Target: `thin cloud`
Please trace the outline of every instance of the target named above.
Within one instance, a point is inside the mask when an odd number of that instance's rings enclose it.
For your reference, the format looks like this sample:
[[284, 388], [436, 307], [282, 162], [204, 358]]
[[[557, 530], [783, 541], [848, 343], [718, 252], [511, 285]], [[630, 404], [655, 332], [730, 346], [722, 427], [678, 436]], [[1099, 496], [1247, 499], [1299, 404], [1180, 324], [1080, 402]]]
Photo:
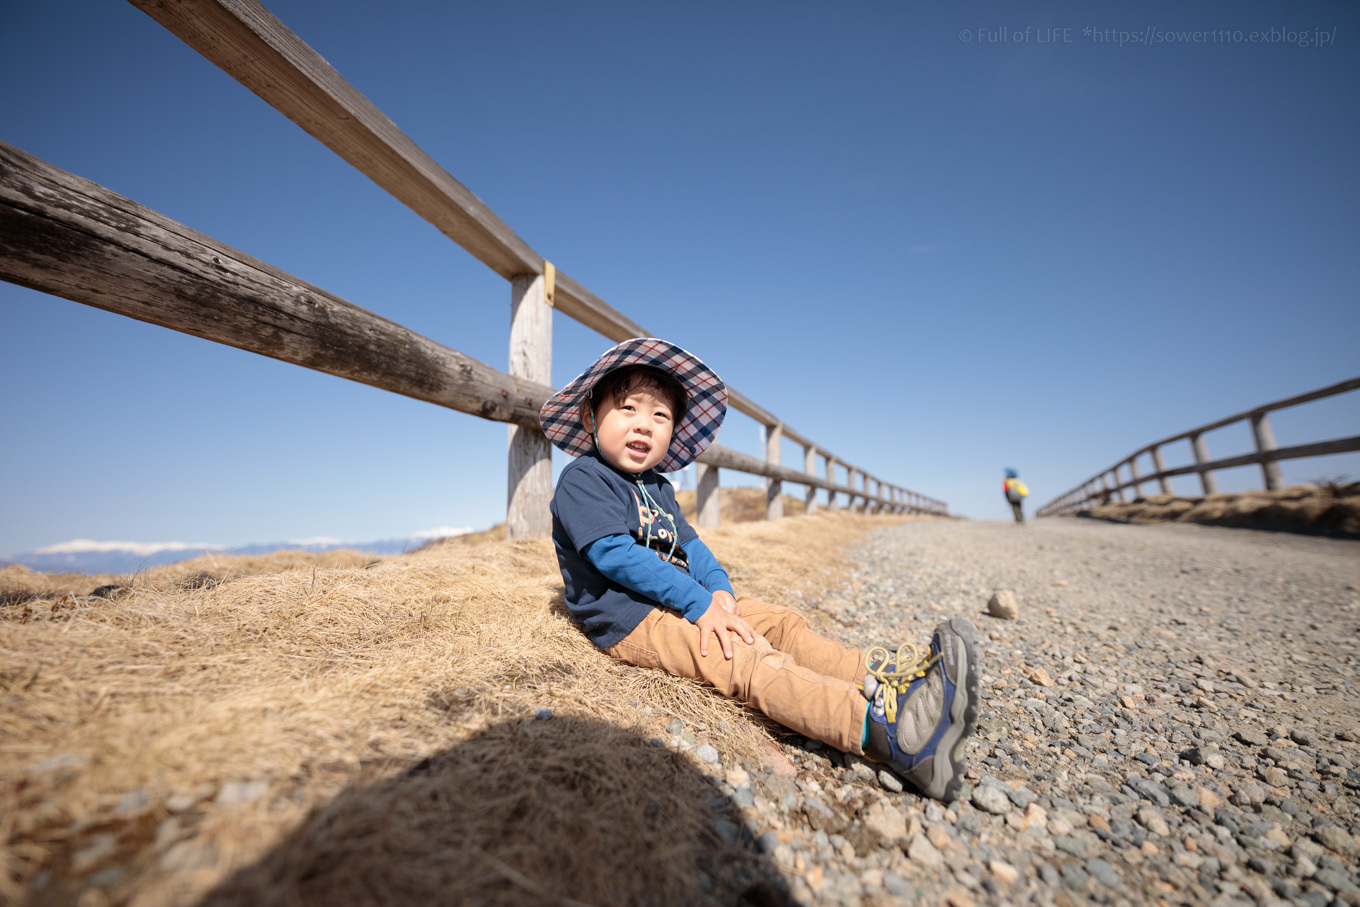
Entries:
[[100, 541], [85, 539], [76, 539], [36, 549], [34, 553], [39, 555], [80, 553], [89, 552], [127, 552], [141, 556], [148, 556], [166, 551], [203, 550], [222, 550], [223, 546], [207, 543], [164, 542], [160, 543], [147, 543], [124, 541]]
[[458, 528], [445, 526], [432, 529], [424, 530], [413, 533], [408, 537], [412, 540], [420, 540], [420, 541], [452, 537], [473, 532], [472, 527], [460, 527]]

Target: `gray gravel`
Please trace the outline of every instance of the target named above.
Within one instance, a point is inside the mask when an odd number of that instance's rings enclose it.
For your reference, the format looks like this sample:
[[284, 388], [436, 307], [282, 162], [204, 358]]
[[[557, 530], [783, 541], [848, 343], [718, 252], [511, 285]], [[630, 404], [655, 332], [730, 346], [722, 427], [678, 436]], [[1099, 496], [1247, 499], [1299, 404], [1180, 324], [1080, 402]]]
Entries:
[[[891, 775], [811, 741], [792, 738], [776, 766], [710, 765], [742, 812], [745, 828], [718, 828], [724, 838], [743, 834], [776, 864], [795, 900], [808, 904], [985, 903], [1231, 903], [1360, 904], [1357, 847], [1360, 835], [1360, 542], [1187, 525], [1136, 526], [1063, 518], [1029, 523], [918, 522], [876, 531], [856, 549], [857, 569], [841, 588], [794, 590], [792, 596], [823, 630], [854, 645], [925, 641], [939, 620], [967, 615], [979, 628], [984, 697], [979, 730], [970, 747], [968, 781], [959, 800], [946, 806], [903, 791]], [[1004, 621], [986, 614], [987, 600], [1002, 588], [1015, 592], [1020, 617]], [[671, 743], [684, 749], [704, 744], [690, 729], [673, 726]]]

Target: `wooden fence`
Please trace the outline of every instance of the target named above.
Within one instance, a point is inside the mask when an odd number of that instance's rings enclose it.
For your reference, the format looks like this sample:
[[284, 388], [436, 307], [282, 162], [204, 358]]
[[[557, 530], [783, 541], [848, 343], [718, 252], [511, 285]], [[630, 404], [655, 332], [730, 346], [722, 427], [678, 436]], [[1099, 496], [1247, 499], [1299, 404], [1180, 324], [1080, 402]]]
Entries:
[[[136, 6], [250, 89], [511, 283], [511, 320], [508, 374], [348, 302], [78, 176], [69, 174], [0, 141], [0, 279], [142, 320], [489, 419], [509, 423], [507, 524], [510, 537], [543, 536], [550, 532], [551, 446], [539, 428], [536, 412], [551, 393], [551, 310], [556, 309], [616, 342], [650, 333], [546, 261], [480, 200], [443, 169], [316, 53], [255, 0], [129, 0]], [[698, 525], [717, 526], [719, 469], [731, 469], [766, 478], [768, 518], [782, 517], [782, 483], [802, 485], [808, 513], [817, 509], [816, 491], [824, 488], [830, 510], [842, 495], [848, 507], [869, 511], [948, 514], [945, 503], [879, 479], [837, 457], [729, 386], [729, 405], [767, 428], [764, 460], [713, 444], [697, 462]], [[802, 471], [783, 467], [779, 456], [784, 439], [804, 447]]]
[[[1180, 475], [1198, 474], [1204, 495], [1217, 493], [1216, 470], [1259, 464], [1265, 489], [1276, 490], [1283, 486], [1279, 460], [1312, 457], [1360, 450], [1360, 435], [1278, 449], [1269, 419], [1269, 413], [1360, 388], [1360, 376], [1340, 383], [1257, 407], [1170, 437], [1140, 449], [1111, 467], [1045, 505], [1037, 511], [1037, 516], [1052, 516], [1087, 509], [1094, 503], [1103, 503], [1112, 498], [1123, 502], [1125, 489], [1133, 489], [1136, 497], [1142, 497], [1144, 483], [1158, 482], [1161, 493], [1174, 494], [1170, 478]], [[1255, 448], [1251, 453], [1210, 461], [1204, 433], [1242, 421], [1250, 421]], [[1162, 447], [1181, 441], [1188, 441], [1194, 460], [1190, 465], [1169, 469], [1165, 467]], [[1141, 474], [1137, 461], [1144, 453], [1150, 456], [1155, 471]], [[1130, 473], [1127, 481], [1120, 473], [1124, 468]]]

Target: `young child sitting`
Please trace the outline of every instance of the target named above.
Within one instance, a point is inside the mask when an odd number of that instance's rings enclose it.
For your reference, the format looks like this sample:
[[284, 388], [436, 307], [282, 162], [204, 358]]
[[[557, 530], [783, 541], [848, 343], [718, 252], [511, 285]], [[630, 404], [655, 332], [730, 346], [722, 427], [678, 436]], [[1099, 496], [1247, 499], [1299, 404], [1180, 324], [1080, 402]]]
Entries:
[[909, 644], [892, 653], [879, 646], [864, 654], [818, 636], [795, 611], [735, 594], [727, 573], [680, 513], [671, 484], [658, 473], [677, 471], [695, 460], [715, 438], [726, 412], [727, 390], [720, 378], [696, 357], [665, 341], [638, 337], [615, 346], [546, 403], [539, 416], [547, 438], [576, 459], [562, 470], [552, 503], [553, 537], [570, 611], [594, 645], [622, 661], [704, 681], [805, 736], [888, 765], [927, 797], [954, 800], [962, 782], [966, 738], [975, 730], [978, 712], [976, 633], [965, 618], [950, 619], [936, 627], [925, 655]]

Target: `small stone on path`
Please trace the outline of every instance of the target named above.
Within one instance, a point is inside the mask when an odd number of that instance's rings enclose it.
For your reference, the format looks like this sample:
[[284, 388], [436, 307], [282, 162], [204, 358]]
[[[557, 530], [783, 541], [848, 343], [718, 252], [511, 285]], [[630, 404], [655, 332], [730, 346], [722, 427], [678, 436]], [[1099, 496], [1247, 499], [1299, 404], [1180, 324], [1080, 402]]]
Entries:
[[988, 614], [994, 617], [1005, 620], [1014, 620], [1018, 618], [1018, 602], [1014, 592], [1010, 590], [997, 590], [988, 601]]
[[1357, 849], [1355, 839], [1344, 830], [1334, 825], [1323, 825], [1314, 830], [1313, 837], [1319, 843], [1345, 857], [1354, 857]]
[[907, 836], [907, 823], [905, 814], [895, 807], [881, 803], [874, 803], [861, 815], [865, 827], [887, 843], [905, 840]]
[[991, 785], [980, 785], [972, 791], [972, 804], [985, 812], [995, 815], [1003, 815], [1009, 812], [1012, 807], [1011, 801], [1004, 791]]
[[1136, 817], [1139, 823], [1150, 832], [1162, 837], [1170, 836], [1170, 828], [1161, 814], [1154, 807], [1144, 806], [1139, 809]]
[[937, 848], [922, 834], [917, 834], [912, 836], [907, 849], [907, 855], [914, 862], [925, 866], [936, 867], [943, 865], [944, 861], [943, 857]]
[[1014, 884], [1019, 876], [1018, 870], [1010, 864], [1000, 860], [993, 859], [988, 863], [988, 867], [993, 874], [1003, 884], [1009, 886]]

